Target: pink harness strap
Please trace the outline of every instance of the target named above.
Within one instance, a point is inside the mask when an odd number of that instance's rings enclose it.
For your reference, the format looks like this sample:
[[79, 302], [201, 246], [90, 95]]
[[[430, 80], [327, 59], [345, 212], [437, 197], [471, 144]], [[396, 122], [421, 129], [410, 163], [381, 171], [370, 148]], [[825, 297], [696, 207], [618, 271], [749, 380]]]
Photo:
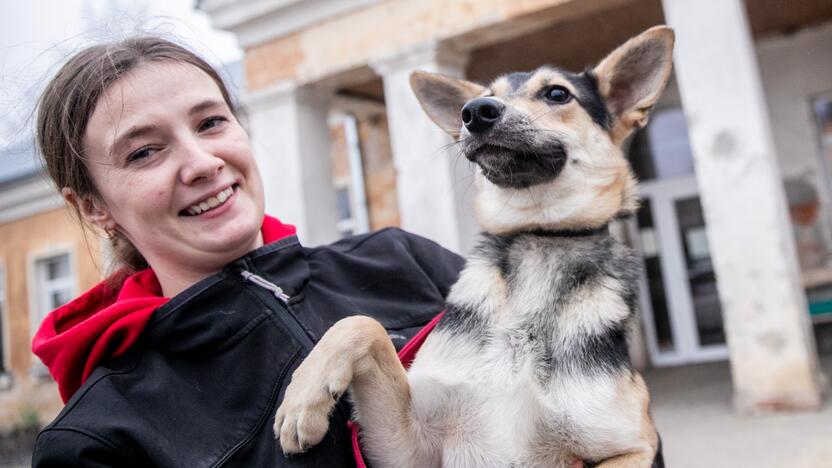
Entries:
[[[398, 356], [402, 364], [406, 369], [409, 368], [414, 359], [416, 354], [429, 334], [446, 312], [442, 311], [426, 325], [398, 352]], [[359, 439], [359, 425], [352, 421], [348, 421], [348, 427], [351, 432], [352, 446], [356, 464], [358, 468], [367, 468], [362, 455]]]

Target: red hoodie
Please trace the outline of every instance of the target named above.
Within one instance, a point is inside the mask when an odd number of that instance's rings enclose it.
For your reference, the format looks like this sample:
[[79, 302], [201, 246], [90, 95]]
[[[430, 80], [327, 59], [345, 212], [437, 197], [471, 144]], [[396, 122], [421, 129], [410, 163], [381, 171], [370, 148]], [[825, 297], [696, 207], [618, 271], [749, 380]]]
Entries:
[[[121, 355], [133, 345], [142, 333], [153, 312], [170, 299], [162, 296], [162, 289], [152, 269], [145, 269], [126, 278], [120, 288], [115, 288], [105, 280], [77, 298], [51, 312], [43, 321], [33, 340], [32, 350], [44, 363], [57, 383], [62, 400], [66, 403], [96, 367], [104, 361]], [[264, 243], [270, 243], [295, 234], [295, 226], [283, 224], [275, 218], [265, 216], [261, 227]]]

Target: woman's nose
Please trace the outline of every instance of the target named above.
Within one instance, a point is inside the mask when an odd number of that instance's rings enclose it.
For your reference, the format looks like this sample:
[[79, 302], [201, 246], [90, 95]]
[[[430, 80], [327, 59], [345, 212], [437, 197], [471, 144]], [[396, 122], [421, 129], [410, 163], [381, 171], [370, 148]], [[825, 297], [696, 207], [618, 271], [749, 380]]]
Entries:
[[191, 184], [199, 181], [203, 179], [210, 180], [217, 176], [225, 166], [225, 161], [216, 155], [208, 148], [203, 147], [198, 141], [192, 141], [182, 147], [183, 156], [182, 161], [182, 165], [180, 170], [182, 181], [187, 184]]

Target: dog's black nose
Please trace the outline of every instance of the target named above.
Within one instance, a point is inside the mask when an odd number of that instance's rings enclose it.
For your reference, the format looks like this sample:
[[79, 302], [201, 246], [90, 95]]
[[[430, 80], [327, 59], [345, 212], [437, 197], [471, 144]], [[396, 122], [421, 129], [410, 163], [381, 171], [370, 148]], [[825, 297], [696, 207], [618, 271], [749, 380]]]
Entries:
[[465, 104], [462, 110], [461, 117], [466, 128], [469, 132], [474, 133], [484, 132], [493, 126], [495, 122], [499, 121], [506, 106], [496, 99], [485, 97], [474, 99]]

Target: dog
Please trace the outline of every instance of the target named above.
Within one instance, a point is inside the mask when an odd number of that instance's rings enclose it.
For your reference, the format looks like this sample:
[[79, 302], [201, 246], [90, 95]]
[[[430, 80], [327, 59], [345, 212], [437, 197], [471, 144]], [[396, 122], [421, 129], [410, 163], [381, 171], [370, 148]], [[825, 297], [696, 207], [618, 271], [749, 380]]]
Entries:
[[328, 417], [339, 397], [349, 389], [363, 437], [364, 455], [378, 467], [564, 467], [582, 463], [604, 467], [649, 467], [657, 453], [658, 437], [649, 412], [649, 395], [642, 377], [631, 367], [626, 340], [635, 320], [637, 281], [641, 263], [630, 249], [614, 240], [606, 227], [615, 218], [634, 213], [638, 204], [635, 179], [620, 147], [631, 132], [644, 126], [671, 73], [674, 36], [672, 29], [658, 25], [625, 42], [593, 68], [578, 74], [547, 66], [527, 73], [510, 73], [485, 86], [436, 74], [413, 72], [410, 84], [427, 115], [456, 140], [462, 154], [476, 165], [475, 215], [484, 231], [448, 297], [445, 315], [425, 341], [409, 370], [405, 371], [383, 326], [368, 317], [356, 316], [340, 320], [322, 338], [293, 375], [275, 419], [275, 432], [285, 454], [299, 453], [318, 443], [328, 431]]

